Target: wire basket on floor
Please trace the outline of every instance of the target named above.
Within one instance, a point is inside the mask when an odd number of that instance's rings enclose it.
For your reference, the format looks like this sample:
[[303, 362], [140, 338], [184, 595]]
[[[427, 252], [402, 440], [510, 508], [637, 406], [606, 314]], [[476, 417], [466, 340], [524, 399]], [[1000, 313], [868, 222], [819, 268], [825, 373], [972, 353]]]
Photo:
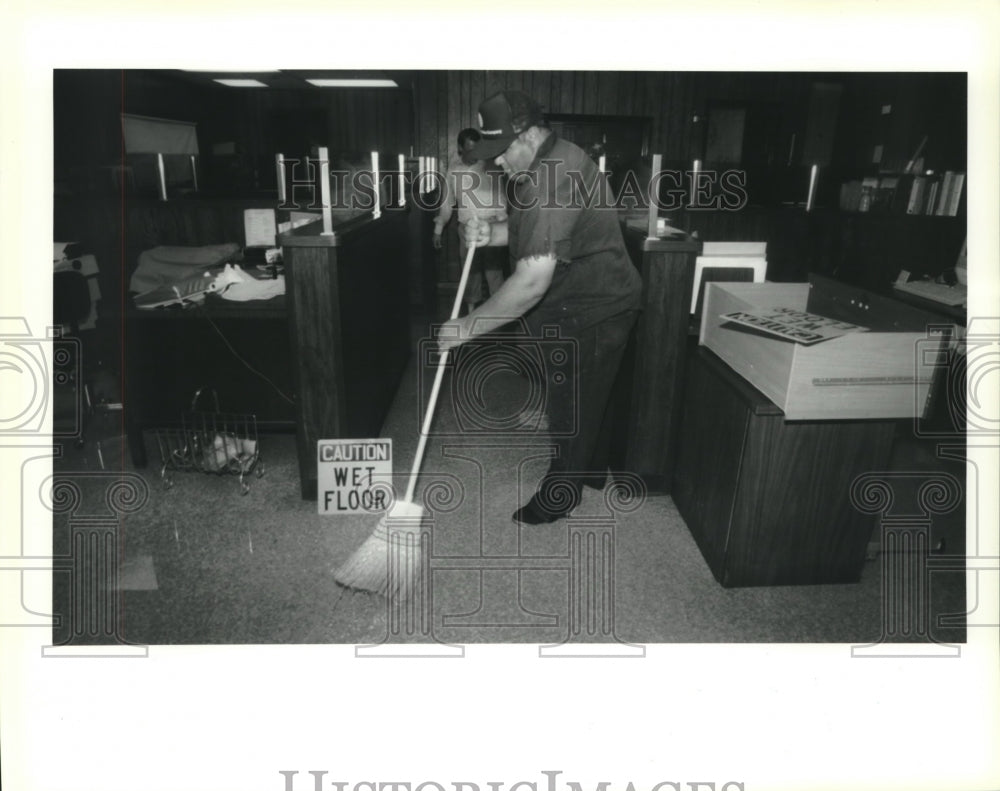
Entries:
[[202, 390], [198, 390], [193, 398], [191, 411], [182, 415], [180, 427], [157, 429], [154, 433], [161, 459], [161, 478], [169, 489], [173, 484], [172, 472], [199, 472], [220, 475], [238, 475], [241, 494], [248, 494], [250, 487], [247, 478], [252, 471], [259, 479], [264, 473], [264, 464], [261, 455], [255, 415], [219, 412], [217, 395], [213, 392], [215, 411], [195, 411]]

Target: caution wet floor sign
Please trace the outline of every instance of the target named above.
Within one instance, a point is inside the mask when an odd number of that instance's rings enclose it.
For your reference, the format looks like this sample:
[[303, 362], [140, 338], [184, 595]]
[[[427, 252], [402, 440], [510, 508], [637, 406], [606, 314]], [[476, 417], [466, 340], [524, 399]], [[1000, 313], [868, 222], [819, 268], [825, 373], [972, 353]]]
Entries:
[[318, 485], [318, 513], [323, 514], [345, 514], [361, 512], [384, 511], [392, 504], [392, 439], [337, 439], [317, 441]]

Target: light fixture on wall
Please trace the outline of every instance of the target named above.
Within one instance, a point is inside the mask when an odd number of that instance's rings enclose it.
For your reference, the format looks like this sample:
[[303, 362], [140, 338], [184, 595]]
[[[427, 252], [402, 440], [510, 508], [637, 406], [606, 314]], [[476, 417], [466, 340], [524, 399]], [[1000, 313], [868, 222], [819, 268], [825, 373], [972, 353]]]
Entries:
[[394, 80], [388, 79], [360, 78], [306, 78], [307, 82], [317, 87], [347, 87], [370, 88], [397, 88], [398, 84]]

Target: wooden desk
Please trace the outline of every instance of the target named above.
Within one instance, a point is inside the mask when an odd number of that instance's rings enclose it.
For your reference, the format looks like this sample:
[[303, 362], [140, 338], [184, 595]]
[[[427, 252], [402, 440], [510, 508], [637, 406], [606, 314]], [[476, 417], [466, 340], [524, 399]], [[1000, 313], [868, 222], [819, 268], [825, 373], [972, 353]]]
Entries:
[[887, 469], [897, 423], [891, 420], [786, 421], [781, 410], [707, 349], [701, 348], [688, 359], [684, 418], [679, 439], [679, 452], [672, 497], [716, 579], [724, 586], [741, 586], [856, 582], [860, 577], [873, 522], [850, 504], [851, 482], [862, 473]]
[[638, 473], [651, 491], [668, 492], [671, 483], [687, 350], [690, 303], [695, 261], [701, 246], [697, 240], [672, 241], [646, 238], [646, 234], [623, 226], [626, 247], [643, 280], [643, 309], [624, 358], [611, 404], [614, 416], [611, 442], [611, 469]]
[[[256, 415], [259, 430], [291, 430], [295, 421], [294, 392], [288, 345], [287, 314], [283, 297], [257, 302], [232, 302], [209, 296], [203, 304], [185, 308], [127, 309], [124, 318], [123, 348], [126, 362], [123, 398], [126, 433], [134, 465], [142, 468], [148, 463], [142, 430], [176, 424], [183, 413], [191, 409], [193, 395], [200, 389], [216, 392], [220, 411]], [[198, 404], [201, 409], [214, 409], [214, 402], [206, 391], [206, 400]]]
[[302, 499], [315, 499], [317, 492], [316, 442], [321, 439], [378, 437], [408, 358], [410, 347], [409, 331], [408, 210], [388, 209], [376, 220], [367, 214], [335, 226], [333, 235], [323, 237], [321, 223], [313, 223], [278, 237], [284, 252], [288, 307], [288, 328], [293, 378], [297, 395], [296, 430]]

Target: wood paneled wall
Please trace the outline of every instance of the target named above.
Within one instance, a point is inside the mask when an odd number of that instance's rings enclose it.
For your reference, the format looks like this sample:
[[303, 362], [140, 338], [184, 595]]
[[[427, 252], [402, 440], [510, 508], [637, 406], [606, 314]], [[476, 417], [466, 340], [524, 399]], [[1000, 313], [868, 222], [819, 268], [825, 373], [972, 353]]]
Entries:
[[[707, 108], [714, 102], [741, 102], [774, 107], [777, 134], [788, 140], [805, 125], [810, 87], [816, 75], [801, 73], [621, 72], [597, 71], [470, 71], [416, 72], [413, 80], [416, 112], [416, 153], [437, 157], [443, 168], [455, 150], [458, 131], [477, 124], [478, 105], [488, 96], [502, 89], [522, 90], [540, 102], [547, 113], [650, 118], [650, 153], [662, 154], [665, 167], [688, 167], [693, 159], [704, 157]], [[451, 230], [439, 260], [439, 281], [458, 281], [460, 269], [455, 231]]]
[[[782, 200], [804, 200], [807, 175], [787, 169], [787, 155], [793, 135], [799, 151], [807, 129], [811, 90], [816, 82], [844, 85], [835, 136], [831, 177], [821, 178], [821, 189], [832, 190], [824, 205], [836, 205], [837, 170], [852, 177], [871, 167], [871, 148], [884, 143], [887, 160], [905, 161], [925, 134], [929, 168], [965, 170], [965, 83], [962, 75], [777, 72], [638, 72], [495, 70], [412, 71], [402, 77], [399, 90], [334, 90], [278, 89], [243, 91], [195, 83], [164, 71], [64, 70], [54, 80], [56, 179], [71, 181], [79, 170], [89, 170], [88, 179], [108, 185], [107, 166], [121, 161], [120, 111], [197, 121], [203, 150], [210, 151], [211, 143], [233, 140], [247, 153], [273, 157], [279, 137], [283, 145], [321, 143], [341, 151], [371, 150], [436, 157], [444, 168], [462, 128], [475, 125], [479, 103], [498, 89], [519, 89], [531, 94], [551, 113], [649, 118], [651, 153], [662, 154], [664, 167], [685, 168], [696, 158], [704, 158], [708, 110], [715, 105], [735, 104], [750, 107], [767, 119], [768, 158], [760, 158], [758, 138], [749, 154], [752, 161], [754, 203], [778, 206]], [[460, 264], [453, 222], [437, 264], [438, 282], [458, 282]], [[791, 174], [803, 190], [789, 196], [771, 188]], [[743, 231], [748, 218], [708, 218], [722, 229], [735, 221]], [[894, 109], [888, 116], [881, 111], [887, 104]]]
[[452, 71], [416, 73], [414, 84], [419, 153], [444, 158], [454, 150], [457, 133], [466, 126], [475, 126], [479, 102], [502, 88], [522, 90], [536, 98], [548, 113], [649, 117], [652, 121], [651, 150], [664, 156], [664, 161], [686, 162], [702, 153], [704, 142], [704, 120], [709, 101], [769, 102], [785, 109], [782, 121], [790, 133], [803, 123], [813, 75], [802, 73], [608, 72], [600, 71]]
[[[823, 131], [833, 136], [830, 167], [820, 182], [826, 206], [835, 206], [840, 181], [879, 170], [871, 161], [873, 147], [880, 144], [885, 152], [884, 162], [901, 168], [926, 134], [927, 166], [939, 170], [966, 170], [966, 82], [963, 74], [905, 73], [729, 72], [474, 71], [414, 72], [413, 85], [416, 114], [416, 153], [437, 157], [443, 166], [455, 149], [457, 133], [466, 126], [475, 126], [479, 102], [500, 89], [519, 89], [531, 94], [549, 113], [643, 117], [650, 119], [650, 153], [661, 154], [666, 168], [687, 168], [695, 158], [704, 160], [709, 110], [714, 106], [736, 105], [746, 107], [757, 123], [754, 136], [747, 127], [747, 139], [753, 150], [743, 152], [752, 187], [752, 203], [775, 207], [788, 200], [805, 200], [809, 168], [801, 160], [809, 128], [810, 96], [816, 83], [843, 85], [835, 128]], [[438, 279], [457, 282], [460, 265], [453, 231], [439, 260]], [[699, 221], [724, 234], [731, 224], [744, 233], [760, 225], [755, 217], [706, 217]], [[769, 235], [778, 239], [784, 226], [771, 222]]]
[[[376, 150], [389, 154], [408, 153], [413, 143], [412, 101], [410, 91], [402, 89], [269, 90], [246, 94], [239, 118], [239, 128], [233, 129], [231, 133], [248, 142], [251, 152], [273, 156], [284, 144], [293, 146], [296, 135], [304, 152], [312, 145], [324, 145], [333, 151], [356, 152]], [[294, 124], [298, 118], [308, 119], [311, 125], [296, 131]], [[283, 140], [279, 140], [276, 122], [280, 122], [286, 133]]]
[[[94, 161], [106, 166], [121, 158], [118, 114], [122, 111], [197, 121], [203, 146], [235, 139], [247, 153], [274, 156], [276, 120], [285, 117], [294, 131], [297, 117], [314, 125], [300, 135], [339, 150], [366, 150], [436, 156], [443, 165], [454, 148], [458, 131], [475, 123], [479, 102], [498, 89], [519, 89], [531, 94], [549, 113], [643, 117], [651, 120], [651, 153], [662, 154], [665, 164], [687, 164], [704, 154], [708, 110], [714, 104], [732, 103], [760, 107], [771, 121], [767, 129], [778, 151], [787, 152], [793, 134], [800, 140], [807, 127], [810, 92], [815, 82], [832, 82], [846, 85], [836, 135], [853, 160], [870, 155], [870, 143], [898, 143], [890, 153], [910, 155], [922, 135], [929, 134], [928, 152], [943, 148], [957, 160], [964, 159], [965, 124], [963, 75], [772, 72], [649, 72], [488, 70], [414, 71], [405, 73], [398, 89], [296, 90], [292, 89], [240, 90], [189, 81], [171, 71], [115, 70], [57, 70], [54, 82], [57, 179], [67, 164]], [[881, 113], [886, 104], [896, 108], [890, 116]], [[961, 163], [946, 162], [953, 170]], [[946, 135], [944, 127], [957, 130]]]

